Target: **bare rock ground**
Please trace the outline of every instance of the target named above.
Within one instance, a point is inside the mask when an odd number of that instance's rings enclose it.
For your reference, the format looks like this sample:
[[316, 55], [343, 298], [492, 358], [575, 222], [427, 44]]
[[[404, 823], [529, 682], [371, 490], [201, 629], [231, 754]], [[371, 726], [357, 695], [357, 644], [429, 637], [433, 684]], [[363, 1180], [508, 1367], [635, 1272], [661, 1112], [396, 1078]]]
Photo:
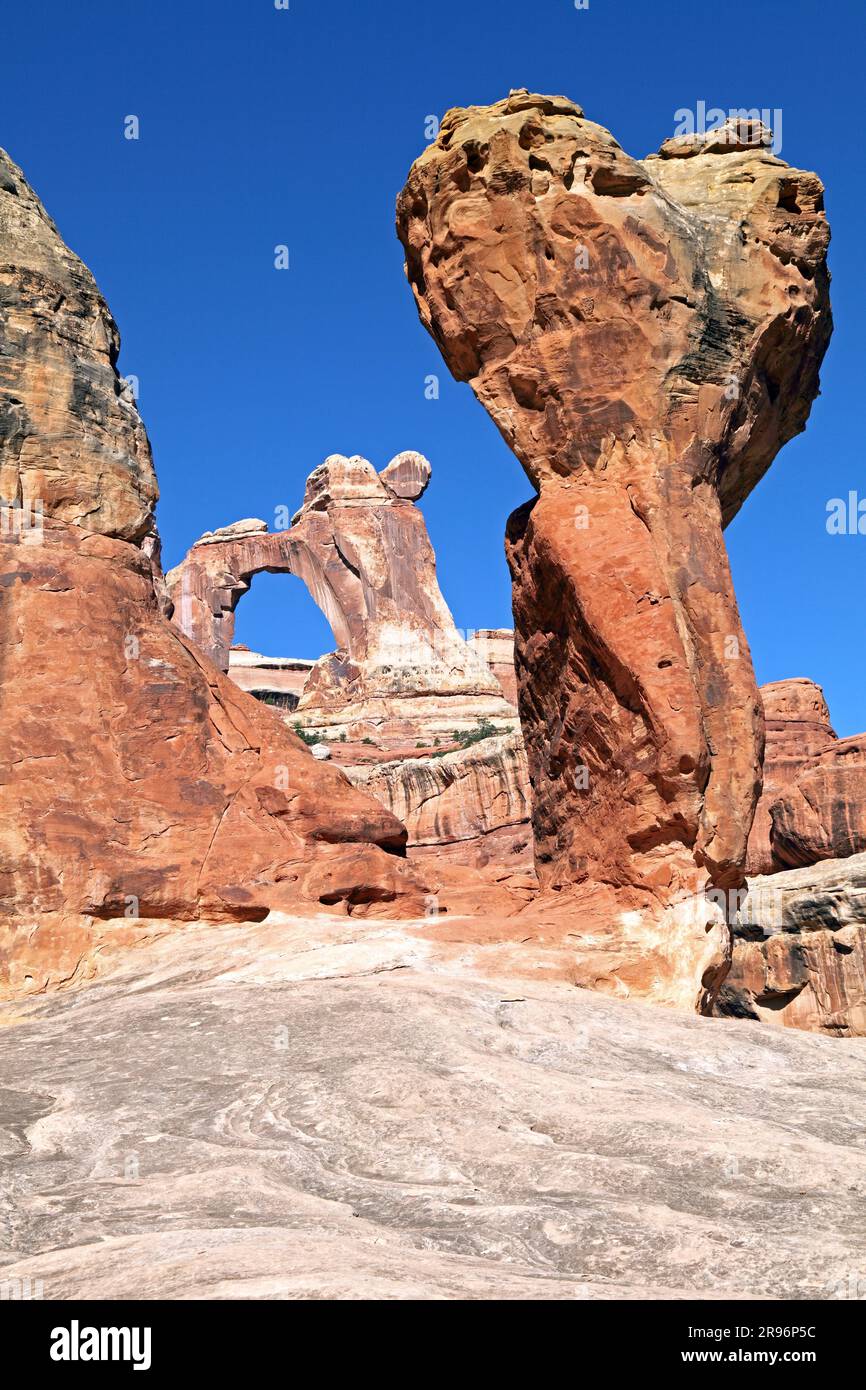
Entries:
[[709, 1019], [604, 997], [554, 980], [480, 977], [469, 953], [447, 952], [425, 925], [273, 917], [258, 926], [200, 925], [170, 930], [149, 923], [144, 945], [112, 951], [110, 926], [90, 981], [58, 993], [0, 1006], [0, 1279], [42, 1279], [45, 1298], [752, 1298], [831, 1298], [866, 1292], [866, 1040], [834, 1039], [735, 1020]]

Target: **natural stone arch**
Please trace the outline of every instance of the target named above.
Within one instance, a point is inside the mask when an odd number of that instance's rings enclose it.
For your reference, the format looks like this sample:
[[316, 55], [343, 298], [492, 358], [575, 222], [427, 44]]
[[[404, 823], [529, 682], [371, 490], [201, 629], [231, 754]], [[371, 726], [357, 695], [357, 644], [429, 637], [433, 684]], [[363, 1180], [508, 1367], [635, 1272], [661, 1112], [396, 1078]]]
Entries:
[[[483, 656], [459, 634], [437, 581], [435, 557], [421, 512], [414, 504], [429, 483], [430, 465], [419, 453], [401, 452], [379, 474], [365, 458], [331, 455], [307, 480], [303, 504], [289, 530], [269, 533], [263, 520], [246, 520], [204, 535], [167, 579], [176, 622], [222, 670], [228, 670], [236, 607], [257, 572], [288, 572], [301, 578], [331, 626], [338, 648], [316, 663], [299, 702], [299, 712], [314, 712], [318, 723], [352, 722], [358, 730], [386, 723], [409, 732], [420, 724], [449, 726], [455, 697], [461, 698], [471, 720], [492, 719], [513, 725], [515, 713]], [[466, 723], [465, 707], [455, 722]]]

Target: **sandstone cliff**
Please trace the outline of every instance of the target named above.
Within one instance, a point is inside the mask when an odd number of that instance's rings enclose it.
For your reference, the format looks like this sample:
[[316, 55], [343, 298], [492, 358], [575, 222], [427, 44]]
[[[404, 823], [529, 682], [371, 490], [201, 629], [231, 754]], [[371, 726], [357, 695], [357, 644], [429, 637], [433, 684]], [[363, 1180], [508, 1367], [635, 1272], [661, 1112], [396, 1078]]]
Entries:
[[437, 857], [446, 846], [452, 848], [452, 860], [460, 850], [465, 861], [474, 864], [492, 860], [513, 866], [518, 858], [523, 862], [531, 839], [529, 827], [530, 810], [528, 777], [523, 739], [518, 731], [479, 741], [466, 748], [446, 752], [439, 756], [414, 757], [347, 768], [354, 783], [370, 792], [407, 827], [409, 850], [432, 852]]
[[862, 854], [752, 879], [734, 915], [734, 950], [731, 970], [723, 986], [716, 1012], [723, 1016], [746, 1018], [838, 1036], [866, 1036], [866, 854]]
[[831, 726], [823, 691], [810, 680], [785, 680], [761, 687], [767, 725], [763, 788], [750, 838], [747, 866], [749, 874], [767, 874], [849, 856], [866, 851], [866, 734], [839, 740]]
[[118, 331], [88, 269], [65, 245], [17, 166], [3, 153], [0, 164], [0, 483], [5, 503], [0, 552], [0, 728], [6, 768], [0, 791], [0, 907], [5, 961], [14, 941], [38, 952], [40, 934], [62, 928], [70, 939], [97, 916], [260, 919], [278, 902], [328, 903], [363, 911], [364, 904], [420, 900], [404, 863], [405, 829], [373, 799], [356, 790], [336, 768], [320, 767], [277, 717], [243, 694], [164, 618], [154, 513], [157, 490], [145, 428], [116, 370]]
[[835, 741], [805, 761], [793, 785], [783, 790], [771, 807], [772, 828], [771, 840], [774, 859], [783, 866], [795, 867], [866, 852], [866, 733]]
[[771, 843], [772, 822], [771, 808], [782, 792], [793, 784], [805, 761], [833, 744], [836, 738], [822, 689], [807, 679], [793, 679], [770, 683], [761, 687], [760, 691], [765, 717], [766, 737], [762, 789], [748, 843], [747, 872], [751, 875], [771, 873], [783, 866], [774, 858]]

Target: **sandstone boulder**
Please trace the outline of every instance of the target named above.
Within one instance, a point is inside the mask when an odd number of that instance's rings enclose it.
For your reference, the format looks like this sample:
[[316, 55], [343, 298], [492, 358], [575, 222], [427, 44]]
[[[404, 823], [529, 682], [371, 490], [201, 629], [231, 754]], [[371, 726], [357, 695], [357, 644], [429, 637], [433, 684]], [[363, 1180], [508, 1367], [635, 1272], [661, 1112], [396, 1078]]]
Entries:
[[[732, 888], [743, 882], [747, 839], [760, 786], [764, 725], [747, 644], [740, 624], [722, 532], [784, 443], [805, 426], [831, 328], [822, 187], [815, 175], [791, 168], [762, 147], [693, 147], [681, 158], [632, 159], [570, 100], [520, 91], [493, 105], [449, 111], [398, 198], [397, 225], [418, 310], [456, 378], [470, 383], [523, 465], [538, 494], [509, 521], [507, 550], [514, 586], [516, 665], [532, 787], [537, 870], [545, 883], [560, 887], [603, 882], [660, 909], [706, 884]], [[728, 964], [728, 929], [713, 917], [695, 922], [690, 935], [671, 928], [672, 977], [661, 989], [655, 959], [665, 943], [656, 934], [640, 988], [651, 997], [707, 1006]]]

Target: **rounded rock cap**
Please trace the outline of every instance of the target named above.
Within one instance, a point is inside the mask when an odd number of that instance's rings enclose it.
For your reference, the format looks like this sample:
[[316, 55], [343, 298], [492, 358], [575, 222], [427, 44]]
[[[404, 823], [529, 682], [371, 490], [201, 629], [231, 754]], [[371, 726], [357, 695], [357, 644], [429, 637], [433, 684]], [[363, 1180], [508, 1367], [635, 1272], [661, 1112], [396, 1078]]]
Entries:
[[379, 474], [380, 479], [394, 496], [405, 499], [415, 501], [422, 496], [430, 481], [432, 470], [429, 461], [421, 454], [415, 451], [404, 451], [395, 456], [391, 461]]

